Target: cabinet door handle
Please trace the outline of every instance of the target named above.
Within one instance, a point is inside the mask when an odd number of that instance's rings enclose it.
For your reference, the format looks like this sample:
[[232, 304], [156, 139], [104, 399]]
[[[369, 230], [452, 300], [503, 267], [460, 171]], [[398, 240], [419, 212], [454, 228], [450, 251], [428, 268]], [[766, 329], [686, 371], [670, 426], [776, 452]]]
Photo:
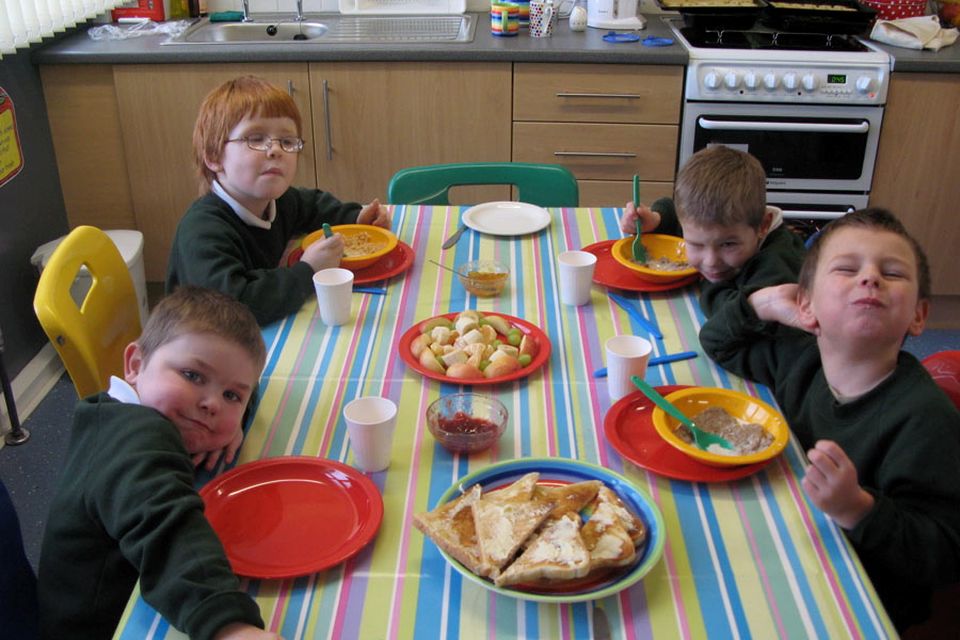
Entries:
[[559, 92], [554, 95], [559, 98], [603, 98], [626, 99], [638, 99], [642, 96], [638, 94], [603, 93]]
[[294, 96], [295, 88], [294, 83], [292, 80], [288, 80], [287, 83], [287, 88], [288, 94], [291, 98], [292, 97]]
[[596, 157], [634, 158], [637, 154], [629, 152], [602, 152], [580, 151], [555, 151], [554, 156], [573, 156]]
[[332, 132], [329, 95], [329, 85], [328, 80], [324, 79], [322, 82], [322, 97], [325, 116], [325, 123], [327, 159], [332, 161]]

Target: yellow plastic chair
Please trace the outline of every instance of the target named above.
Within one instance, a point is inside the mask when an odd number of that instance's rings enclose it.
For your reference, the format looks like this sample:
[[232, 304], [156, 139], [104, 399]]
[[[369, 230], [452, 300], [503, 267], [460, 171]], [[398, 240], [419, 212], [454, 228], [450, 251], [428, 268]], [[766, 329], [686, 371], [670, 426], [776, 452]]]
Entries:
[[[41, 274], [34, 300], [34, 309], [41, 325], [60, 356], [81, 398], [108, 389], [110, 375], [123, 376], [123, 352], [127, 345], [139, 337], [141, 330], [138, 306], [134, 285], [125, 262], [114, 243], [103, 231], [91, 226], [81, 226], [76, 228], [58, 245]], [[91, 284], [79, 307], [70, 290], [78, 274], [84, 266], [89, 271]]]
[[579, 203], [578, 185], [575, 176], [564, 166], [551, 164], [497, 162], [478, 162], [419, 166], [402, 169], [393, 176], [388, 186], [387, 199], [391, 204], [416, 204], [449, 205], [448, 192], [451, 187], [466, 185], [512, 185], [517, 187], [519, 201], [546, 207], [576, 207]]

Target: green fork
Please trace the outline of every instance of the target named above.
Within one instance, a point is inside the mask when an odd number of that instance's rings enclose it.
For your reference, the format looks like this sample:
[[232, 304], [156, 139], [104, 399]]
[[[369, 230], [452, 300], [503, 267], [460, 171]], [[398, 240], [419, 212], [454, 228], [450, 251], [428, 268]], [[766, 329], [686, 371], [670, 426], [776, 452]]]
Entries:
[[[645, 264], [648, 260], [647, 252], [642, 242], [642, 222], [638, 215], [636, 222], [636, 235], [632, 243], [632, 253], [634, 261], [638, 263]], [[633, 180], [633, 202], [636, 210], [640, 205], [640, 182], [639, 175], [634, 175]]]
[[631, 376], [632, 382], [652, 401], [665, 412], [676, 419], [690, 430], [697, 447], [702, 450], [707, 450], [709, 446], [715, 444], [725, 449], [732, 449], [731, 444], [722, 437], [699, 428], [674, 405], [641, 378], [637, 376]]

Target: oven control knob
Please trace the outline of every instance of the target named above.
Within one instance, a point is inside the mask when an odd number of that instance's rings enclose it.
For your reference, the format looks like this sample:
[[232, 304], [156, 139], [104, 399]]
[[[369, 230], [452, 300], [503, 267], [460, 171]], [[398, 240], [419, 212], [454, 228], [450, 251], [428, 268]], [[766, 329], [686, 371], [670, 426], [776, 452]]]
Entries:
[[785, 89], [792, 91], [796, 89], [798, 85], [797, 81], [797, 77], [795, 73], [791, 72], [787, 73], [783, 76], [783, 85]]
[[759, 81], [757, 76], [754, 72], [750, 71], [745, 74], [743, 79], [745, 88], [749, 90], [754, 90], [759, 86]]
[[731, 89], [735, 89], [739, 86], [740, 80], [738, 75], [735, 71], [730, 71], [725, 74], [724, 79], [724, 84], [727, 88]]
[[766, 73], [763, 78], [763, 84], [765, 88], [772, 91], [777, 88], [778, 84], [778, 79], [776, 75], [772, 73]]
[[720, 79], [717, 73], [712, 71], [705, 74], [703, 78], [703, 83], [706, 88], [711, 90], [716, 89], [720, 86]]
[[819, 82], [817, 77], [811, 74], [803, 75], [802, 81], [802, 85], [805, 90], [809, 92], [813, 92], [818, 88]]
[[856, 81], [856, 89], [861, 93], [867, 93], [873, 90], [874, 84], [873, 79], [868, 76], [860, 76]]

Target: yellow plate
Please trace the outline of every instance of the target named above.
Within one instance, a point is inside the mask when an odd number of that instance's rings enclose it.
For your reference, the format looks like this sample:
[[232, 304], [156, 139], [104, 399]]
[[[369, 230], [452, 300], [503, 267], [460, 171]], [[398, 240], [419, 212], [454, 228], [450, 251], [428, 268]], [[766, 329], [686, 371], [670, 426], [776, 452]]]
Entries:
[[677, 420], [669, 416], [659, 407], [654, 408], [651, 417], [655, 430], [668, 443], [689, 456], [704, 464], [721, 467], [747, 465], [769, 460], [780, 454], [785, 447], [789, 438], [789, 428], [785, 419], [776, 409], [761, 400], [740, 392], [720, 388], [690, 387], [667, 394], [666, 399], [678, 407], [683, 414], [691, 418], [712, 405], [720, 407], [736, 418], [745, 421], [759, 424], [774, 437], [772, 444], [767, 448], [752, 454], [731, 456], [709, 452], [683, 441], [675, 432], [679, 425]]
[[[629, 236], [616, 241], [611, 248], [611, 255], [618, 263], [632, 271], [639, 278], [652, 283], [669, 283], [687, 278], [697, 273], [696, 269], [689, 267], [685, 269], [673, 271], [665, 271], [652, 269], [634, 262], [632, 252], [632, 243], [635, 236]], [[641, 240], [650, 259], [666, 258], [675, 262], [686, 262], [685, 242], [681, 237], [663, 234], [643, 234]]]
[[[351, 238], [365, 232], [370, 236], [371, 242], [383, 245], [377, 250], [368, 254], [342, 258], [339, 266], [351, 270], [359, 270], [372, 265], [392, 251], [398, 244], [398, 237], [387, 229], [371, 225], [353, 224], [331, 226], [331, 230], [335, 233], [340, 233], [344, 238], [345, 243]], [[309, 234], [301, 241], [301, 248], [304, 249], [315, 241], [323, 237], [323, 232], [321, 228]]]

